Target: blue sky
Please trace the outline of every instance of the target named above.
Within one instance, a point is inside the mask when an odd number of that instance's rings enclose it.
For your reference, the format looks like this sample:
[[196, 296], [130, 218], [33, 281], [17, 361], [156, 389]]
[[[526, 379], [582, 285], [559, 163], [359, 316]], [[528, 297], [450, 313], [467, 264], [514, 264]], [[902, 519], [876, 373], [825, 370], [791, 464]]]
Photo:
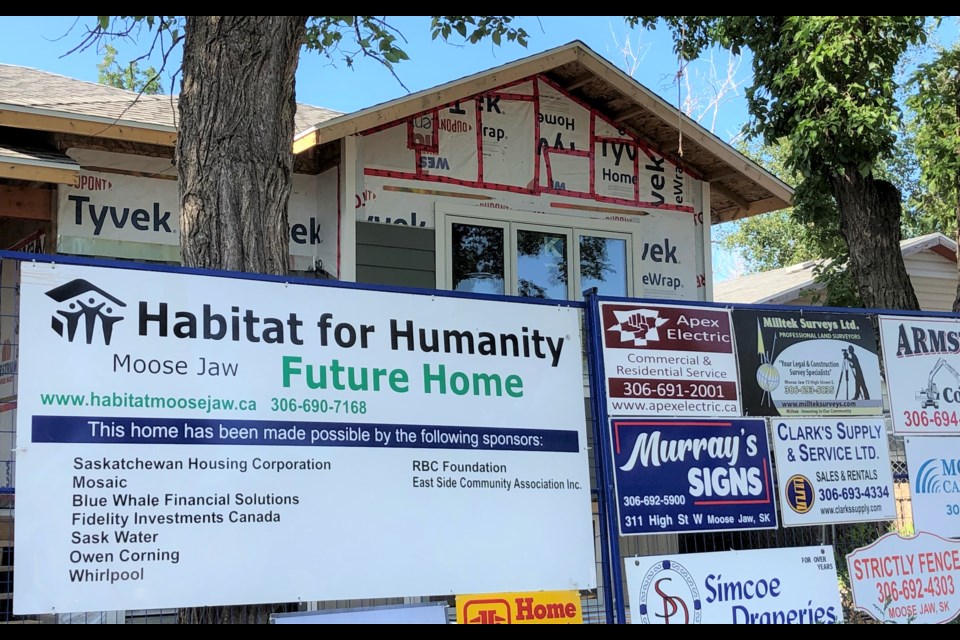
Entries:
[[[331, 59], [313, 52], [301, 56], [297, 76], [297, 101], [348, 113], [403, 96], [408, 91], [422, 90], [578, 40], [625, 71], [675, 106], [688, 95], [685, 87], [679, 95], [676, 77], [679, 68], [669, 32], [663, 28], [653, 31], [629, 30], [621, 16], [555, 16], [521, 17], [514, 23], [529, 32], [528, 47], [506, 42], [497, 47], [488, 41], [473, 45], [461, 45], [430, 40], [429, 16], [401, 16], [387, 19], [407, 41], [401, 46], [411, 58], [396, 66], [397, 80], [378, 62], [359, 57], [351, 69], [339, 58]], [[0, 21], [0, 63], [22, 65], [93, 82], [97, 81], [97, 65], [103, 54], [94, 47], [71, 52], [82, 43], [87, 26], [95, 24], [94, 17], [58, 16], [1, 16]], [[701, 124], [724, 140], [732, 140], [748, 117], [742, 89], [751, 72], [748, 60], [742, 60], [734, 76], [739, 84], [716, 110], [702, 115]], [[698, 97], [706, 96], [711, 64], [697, 61], [686, 70]], [[714, 279], [724, 279], [736, 270], [736, 257], [714, 251]], [[118, 61], [125, 62], [144, 53], [146, 43], [126, 40], [112, 42], [118, 51]], [[713, 65], [722, 77], [727, 77], [728, 54], [716, 51]], [[172, 91], [169, 74], [164, 79], [164, 93]], [[172, 70], [180, 63], [178, 54], [167, 64]], [[179, 90], [179, 80], [175, 81], [173, 93]], [[159, 68], [159, 57], [150, 59]]]
[[[669, 32], [662, 27], [654, 31], [629, 30], [621, 16], [559, 16], [519, 17], [515, 24], [524, 27], [530, 36], [527, 48], [505, 41], [499, 48], [488, 41], [474, 45], [458, 45], [430, 40], [429, 17], [403, 16], [387, 19], [407, 41], [401, 46], [411, 58], [395, 67], [400, 82], [378, 63], [359, 57], [351, 69], [340, 59], [331, 60], [313, 52], [301, 57], [297, 78], [297, 101], [346, 113], [403, 96], [407, 90], [413, 92], [438, 85], [568, 43], [578, 39], [675, 106], [692, 96], [698, 103], [690, 115], [726, 142], [734, 139], [748, 116], [743, 92], [750, 79], [750, 62], [746, 58], [728, 75], [729, 56], [725, 52], [713, 51], [712, 64], [706, 60], [696, 61], [685, 70], [693, 91], [691, 95], [684, 83], [679, 90], [676, 80], [679, 67]], [[86, 26], [94, 24], [93, 17], [55, 16], [1, 16], [0, 21], [0, 63], [22, 65], [94, 82], [102, 55], [95, 47], [68, 53], [82, 42]], [[740, 267], [736, 256], [715, 250], [713, 264], [715, 282], [736, 275]], [[730, 74], [736, 86], [728, 86], [720, 108], [705, 112], [706, 96]], [[119, 50], [118, 60], [125, 62], [145, 52], [145, 42], [121, 41], [112, 43]], [[947, 28], [956, 33], [956, 20], [947, 19]], [[170, 60], [170, 69], [179, 65], [179, 55]], [[165, 81], [165, 92], [172, 90], [169, 76]], [[622, 52], [628, 46], [632, 56]]]
[[[674, 80], [678, 67], [669, 33], [664, 29], [654, 31], [628, 30], [621, 16], [556, 16], [520, 17], [516, 24], [524, 27], [530, 35], [528, 48], [505, 42], [499, 48], [488, 41], [474, 45], [459, 45], [430, 40], [429, 17], [403, 16], [387, 19], [408, 41], [402, 45], [411, 58], [396, 67], [398, 78], [411, 92], [424, 89], [577, 40], [626, 70], [628, 62], [620, 49], [628, 42], [641, 61], [634, 74], [636, 79], [676, 105], [677, 89]], [[53, 16], [2, 16], [0, 20], [0, 62], [28, 66], [90, 81], [97, 81], [97, 64], [103, 55], [93, 47], [67, 54], [82, 42], [86, 26], [94, 23], [93, 17]], [[360, 57], [351, 70], [340, 60], [332, 61], [321, 55], [312, 52], [301, 57], [297, 80], [298, 101], [348, 112], [402, 96], [406, 91], [389, 72], [377, 63]], [[715, 131], [721, 138], [728, 139], [736, 133], [746, 116], [745, 103], [740, 99], [724, 104]], [[122, 62], [144, 53], [144, 43], [115, 41]], [[749, 65], [744, 63], [740, 69], [741, 80], [749, 75]], [[169, 93], [170, 83], [168, 78], [164, 89]]]

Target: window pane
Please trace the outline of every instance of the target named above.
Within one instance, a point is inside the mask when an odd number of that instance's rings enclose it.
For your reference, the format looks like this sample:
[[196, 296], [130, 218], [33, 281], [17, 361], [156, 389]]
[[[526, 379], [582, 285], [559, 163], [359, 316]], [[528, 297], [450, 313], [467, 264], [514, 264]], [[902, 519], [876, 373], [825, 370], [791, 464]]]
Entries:
[[580, 245], [580, 272], [582, 289], [587, 290], [596, 287], [600, 295], [625, 297], [627, 293], [626, 240], [623, 239], [581, 235], [579, 239]]
[[517, 263], [518, 295], [528, 297], [554, 299], [567, 299], [567, 235], [556, 234], [525, 230], [518, 230], [517, 235]]
[[503, 228], [453, 223], [451, 227], [451, 256], [453, 289], [458, 291], [493, 294], [504, 294], [504, 232]]

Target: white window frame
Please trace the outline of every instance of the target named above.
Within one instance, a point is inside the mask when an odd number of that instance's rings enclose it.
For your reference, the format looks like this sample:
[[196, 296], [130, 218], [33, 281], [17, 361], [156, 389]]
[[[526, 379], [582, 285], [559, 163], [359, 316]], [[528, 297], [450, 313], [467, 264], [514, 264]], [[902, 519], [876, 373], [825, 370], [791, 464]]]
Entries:
[[598, 219], [573, 215], [544, 214], [532, 212], [438, 203], [435, 213], [436, 285], [438, 289], [452, 290], [452, 268], [448, 254], [450, 250], [451, 225], [455, 223], [499, 227], [505, 230], [505, 255], [504, 259], [505, 295], [516, 296], [516, 231], [520, 229], [568, 235], [568, 259], [573, 275], [568, 274], [568, 300], [582, 300], [580, 270], [579, 235], [600, 236], [626, 240], [626, 262], [627, 286], [626, 297], [632, 297], [640, 280], [640, 261], [637, 257], [642, 249], [642, 224]]

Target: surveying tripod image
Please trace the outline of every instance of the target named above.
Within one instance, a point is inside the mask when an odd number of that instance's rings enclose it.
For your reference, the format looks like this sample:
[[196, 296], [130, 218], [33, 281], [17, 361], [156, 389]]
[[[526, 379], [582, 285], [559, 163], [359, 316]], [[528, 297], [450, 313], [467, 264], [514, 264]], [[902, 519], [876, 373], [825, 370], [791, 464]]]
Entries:
[[845, 387], [845, 399], [850, 401], [850, 375], [852, 370], [854, 376], [855, 390], [853, 400], [864, 399], [869, 399], [869, 392], [866, 387], [864, 376], [857, 356], [852, 344], [846, 348], [841, 349], [843, 360], [835, 395], [835, 399], [838, 399], [841, 386]]

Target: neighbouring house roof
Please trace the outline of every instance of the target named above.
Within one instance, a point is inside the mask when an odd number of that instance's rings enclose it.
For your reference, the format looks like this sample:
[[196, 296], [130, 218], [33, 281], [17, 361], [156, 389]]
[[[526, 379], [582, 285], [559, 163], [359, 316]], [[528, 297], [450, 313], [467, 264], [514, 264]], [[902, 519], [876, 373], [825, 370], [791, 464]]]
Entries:
[[[177, 97], [168, 95], [140, 95], [135, 92], [26, 67], [0, 64], [0, 125], [22, 126], [31, 122], [44, 131], [43, 124], [54, 125], [45, 118], [69, 119], [89, 126], [76, 126], [72, 132], [95, 136], [98, 126], [101, 130], [109, 126], [121, 129], [149, 130], [157, 134], [153, 140], [139, 140], [171, 145], [175, 139], [177, 116]], [[336, 111], [298, 103], [295, 118], [295, 130], [300, 133], [327, 119], [341, 115]], [[121, 137], [119, 134], [104, 137]]]
[[[680, 166], [691, 167], [711, 185], [710, 205], [714, 223], [782, 209], [790, 205], [793, 193], [790, 187], [700, 125], [578, 40], [565, 45], [435, 87], [351, 113], [317, 122], [314, 127], [298, 134], [294, 147], [303, 149], [390, 123], [538, 74], [543, 74], [571, 95], [596, 106], [617, 123]], [[682, 157], [677, 151], [682, 134]]]
[[[718, 302], [736, 302], [758, 304], [781, 304], [788, 303], [802, 296], [805, 291], [816, 291], [823, 288], [822, 284], [815, 282], [814, 269], [822, 261], [812, 260], [778, 269], [748, 275], [714, 284], [713, 299]], [[937, 232], [901, 241], [900, 246], [904, 258], [922, 251], [931, 251], [954, 262], [957, 262], [957, 242], [943, 234]]]

